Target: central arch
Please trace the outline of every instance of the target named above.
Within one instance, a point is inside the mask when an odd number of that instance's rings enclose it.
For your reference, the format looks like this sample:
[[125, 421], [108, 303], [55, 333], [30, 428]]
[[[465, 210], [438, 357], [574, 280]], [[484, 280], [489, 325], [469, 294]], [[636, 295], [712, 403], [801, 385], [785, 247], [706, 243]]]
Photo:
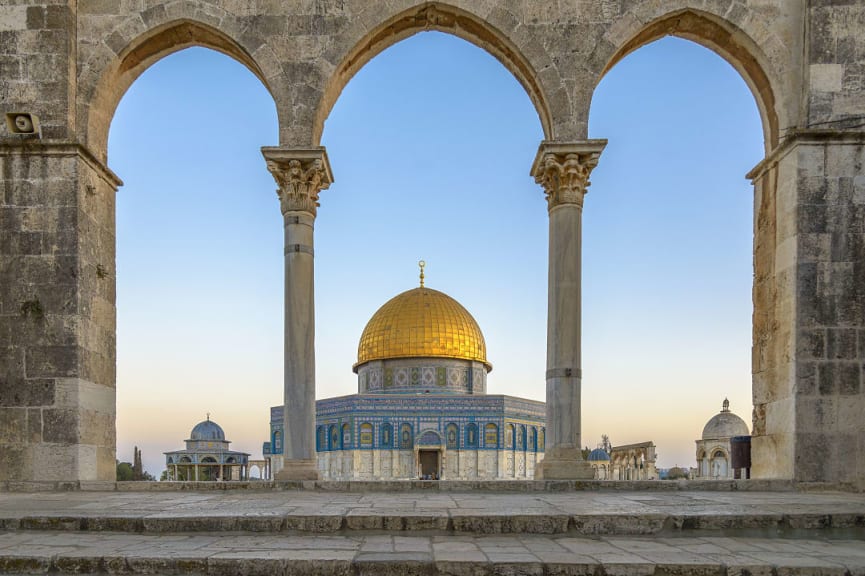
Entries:
[[[354, 75], [368, 62], [387, 48], [419, 32], [433, 30], [452, 34], [485, 50], [502, 63], [516, 78], [526, 91], [536, 110], [546, 139], [553, 138], [553, 118], [544, 89], [535, 68], [507, 36], [488, 22], [469, 12], [446, 4], [429, 2], [412, 8], [387, 19], [367, 33], [348, 51], [328, 79], [318, 108], [315, 114], [313, 129], [313, 146], [320, 143], [326, 119], [342, 91]], [[539, 44], [538, 50], [543, 51]]]

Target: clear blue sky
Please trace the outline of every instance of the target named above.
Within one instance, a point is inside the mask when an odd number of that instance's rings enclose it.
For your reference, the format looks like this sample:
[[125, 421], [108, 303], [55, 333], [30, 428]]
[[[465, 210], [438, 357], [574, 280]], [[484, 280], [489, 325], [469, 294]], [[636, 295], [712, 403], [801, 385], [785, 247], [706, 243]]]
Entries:
[[[615, 445], [654, 439], [661, 466], [694, 465], [694, 441], [727, 396], [733, 410], [750, 423], [752, 188], [743, 175], [762, 158], [762, 132], [755, 102], [739, 74], [715, 54], [683, 39], [663, 39], [628, 56], [605, 77], [594, 94], [589, 136], [609, 139], [585, 203], [583, 250], [583, 441], [593, 448], [605, 432]], [[374, 311], [393, 295], [417, 285], [417, 260], [426, 259], [427, 285], [456, 297], [476, 318], [484, 331], [493, 368], [488, 391], [544, 400], [547, 276], [547, 213], [542, 191], [527, 174], [542, 136], [537, 114], [521, 86], [498, 61], [477, 47], [442, 33], [421, 33], [376, 56], [348, 85], [329, 116], [323, 138], [337, 181], [323, 193], [316, 225], [316, 337], [318, 398], [356, 392], [356, 377], [351, 371], [361, 330]], [[177, 448], [207, 412], [224, 427], [233, 447], [258, 456], [268, 430], [269, 406], [282, 403], [283, 268], [282, 220], [274, 184], [258, 149], [278, 144], [275, 108], [267, 91], [249, 71], [223, 54], [192, 48], [160, 60], [135, 82], [119, 105], [110, 132], [109, 163], [124, 181], [117, 202], [118, 406], [118, 458], [130, 461], [134, 444], [143, 448], [145, 467], [157, 476], [164, 467], [163, 451]]]

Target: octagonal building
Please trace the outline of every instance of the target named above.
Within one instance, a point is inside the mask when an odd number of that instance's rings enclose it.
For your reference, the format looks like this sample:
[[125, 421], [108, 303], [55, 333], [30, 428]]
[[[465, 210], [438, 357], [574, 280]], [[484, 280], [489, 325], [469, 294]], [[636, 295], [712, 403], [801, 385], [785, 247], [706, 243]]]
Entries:
[[[503, 395], [486, 395], [487, 375], [492, 369], [481, 328], [468, 311], [447, 294], [425, 287], [422, 273], [420, 286], [397, 295], [382, 306], [368, 322], [360, 337], [354, 371], [358, 376], [358, 393], [316, 401], [316, 448], [321, 479], [478, 479], [533, 478], [535, 466], [543, 457], [545, 430], [545, 403]], [[281, 468], [283, 425], [283, 406], [271, 408], [271, 448], [274, 473]]]

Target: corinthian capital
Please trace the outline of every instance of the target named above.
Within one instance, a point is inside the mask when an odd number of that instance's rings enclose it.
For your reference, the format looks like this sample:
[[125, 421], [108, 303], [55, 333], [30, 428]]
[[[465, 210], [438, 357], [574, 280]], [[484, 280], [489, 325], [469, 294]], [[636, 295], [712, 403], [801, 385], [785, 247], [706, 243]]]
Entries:
[[301, 211], [316, 215], [320, 191], [328, 188], [333, 180], [326, 152], [324, 147], [309, 149], [292, 149], [276, 147], [263, 147], [262, 152], [267, 162], [267, 166], [278, 186], [277, 193], [280, 199], [282, 214], [292, 211]]
[[565, 204], [572, 204], [582, 207], [584, 197], [590, 184], [589, 177], [592, 170], [597, 164], [601, 153], [606, 145], [607, 140], [587, 140], [578, 142], [542, 142], [530, 173], [544, 189], [549, 209]]

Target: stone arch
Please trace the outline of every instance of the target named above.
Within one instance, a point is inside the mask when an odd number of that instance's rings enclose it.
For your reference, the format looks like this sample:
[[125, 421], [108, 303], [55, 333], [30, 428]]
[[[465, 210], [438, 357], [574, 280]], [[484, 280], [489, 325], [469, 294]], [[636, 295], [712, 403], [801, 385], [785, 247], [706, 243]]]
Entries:
[[[253, 479], [253, 478], [261, 480], [265, 479], [264, 478], [264, 474], [261, 465], [253, 463], [249, 464], [249, 471], [248, 473], [249, 479]], [[257, 474], [254, 475], [253, 472], [254, 470]]]
[[[541, 80], [534, 67], [507, 34], [497, 29], [488, 21], [464, 9], [439, 2], [426, 2], [410, 8], [382, 21], [370, 30], [360, 29], [362, 25], [358, 23], [355, 30], [350, 30], [348, 42], [353, 45], [344, 54], [324, 85], [324, 90], [313, 120], [312, 145], [319, 145], [322, 136], [325, 121], [342, 91], [354, 75], [368, 62], [389, 47], [422, 31], [434, 30], [454, 35], [487, 51], [506, 67], [522, 85], [536, 109], [546, 139], [553, 138], [553, 116]], [[546, 53], [539, 43], [533, 51]]]
[[[242, 64], [259, 79], [267, 90], [273, 95], [272, 82], [252, 54], [237, 40], [228, 35], [225, 30], [233, 27], [221, 23], [218, 28], [192, 18], [182, 18], [165, 22], [142, 32], [134, 38], [130, 39], [120, 51], [112, 55], [110, 62], [98, 72], [91, 71], [90, 66], [85, 66], [84, 83], [87, 90], [88, 80], [93, 82], [90, 95], [85, 92], [83, 101], [90, 103], [82, 118], [86, 141], [91, 151], [102, 161], [107, 163], [107, 142], [110, 125], [119, 102], [132, 84], [149, 67], [166, 56], [190, 47], [204, 47], [226, 55]], [[86, 72], [99, 75], [97, 79], [87, 79]]]
[[626, 56], [642, 47], [666, 36], [674, 36], [689, 40], [708, 48], [728, 62], [742, 77], [754, 96], [763, 126], [765, 148], [767, 153], [778, 145], [780, 128], [780, 108], [777, 95], [782, 92], [778, 82], [771, 74], [772, 68], [764, 51], [744, 30], [729, 20], [705, 11], [689, 8], [658, 15], [651, 15], [649, 20], [636, 17], [621, 19], [624, 29], [617, 30], [616, 37], [619, 41], [613, 43], [603, 68], [597, 78], [596, 86], [607, 72]]
[[442, 440], [441, 436], [438, 431], [429, 429], [422, 432], [417, 439], [416, 444], [419, 446], [442, 446]]

